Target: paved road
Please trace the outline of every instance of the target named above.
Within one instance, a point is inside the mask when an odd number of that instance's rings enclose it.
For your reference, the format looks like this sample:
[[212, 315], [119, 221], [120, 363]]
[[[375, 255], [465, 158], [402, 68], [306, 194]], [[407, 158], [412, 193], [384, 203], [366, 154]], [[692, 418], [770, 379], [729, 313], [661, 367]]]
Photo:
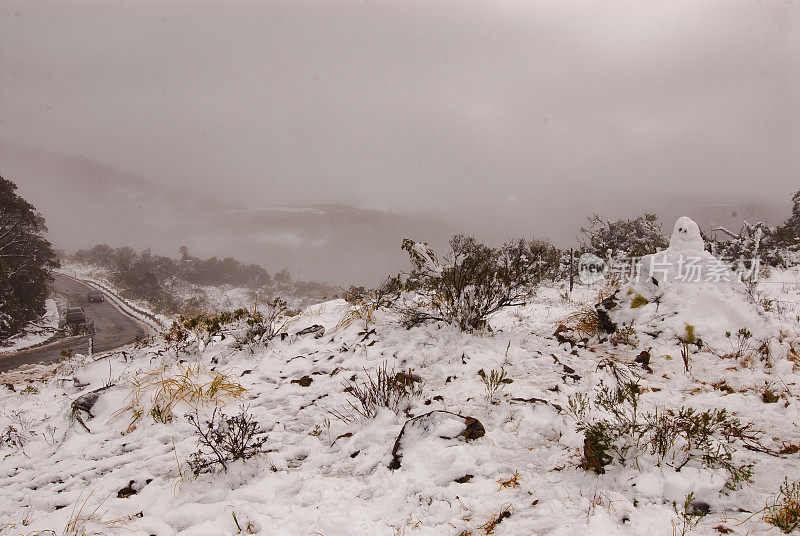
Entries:
[[[79, 306], [84, 308], [87, 321], [94, 321], [95, 333], [93, 340], [93, 348], [95, 353], [113, 349], [127, 344], [145, 334], [144, 328], [136, 321], [123, 313], [107, 300], [101, 303], [87, 303], [86, 295], [90, 288], [83, 284], [65, 276], [55, 275], [52, 292], [61, 296], [72, 306]], [[61, 351], [69, 347], [76, 353], [88, 353], [88, 338], [84, 337], [78, 340], [62, 341], [43, 347], [19, 351], [7, 357], [0, 357], [0, 372], [11, 370], [24, 364], [48, 362], [62, 359]]]

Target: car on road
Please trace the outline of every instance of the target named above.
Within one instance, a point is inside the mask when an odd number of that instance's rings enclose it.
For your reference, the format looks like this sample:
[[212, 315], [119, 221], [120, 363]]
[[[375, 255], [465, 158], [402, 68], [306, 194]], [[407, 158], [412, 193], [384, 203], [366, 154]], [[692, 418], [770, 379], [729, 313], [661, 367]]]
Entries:
[[104, 302], [104, 295], [101, 291], [95, 290], [90, 290], [87, 294], [87, 302]]
[[85, 323], [86, 320], [83, 308], [78, 307], [68, 308], [65, 314], [65, 322], [68, 324], [78, 324]]

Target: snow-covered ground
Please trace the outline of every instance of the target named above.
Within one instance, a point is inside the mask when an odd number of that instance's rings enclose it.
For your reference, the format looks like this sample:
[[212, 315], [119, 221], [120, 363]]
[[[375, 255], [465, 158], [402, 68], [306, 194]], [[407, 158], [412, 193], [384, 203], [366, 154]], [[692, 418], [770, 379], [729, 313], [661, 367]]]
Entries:
[[14, 352], [46, 341], [53, 336], [55, 331], [59, 325], [59, 313], [56, 301], [52, 298], [47, 300], [45, 304], [46, 312], [40, 319], [32, 323], [20, 334], [7, 340], [4, 345], [0, 345], [0, 353]]
[[788, 270], [771, 270], [768, 276], [761, 279], [758, 288], [758, 300], [769, 309], [774, 310], [781, 319], [788, 321], [793, 320], [797, 321], [800, 314], [800, 267], [796, 266]]
[[[505, 310], [490, 320], [493, 331], [463, 333], [453, 326], [433, 322], [406, 331], [389, 311], [380, 310], [369, 327], [357, 320], [345, 328], [340, 324], [350, 306], [340, 299], [309, 307], [293, 319], [286, 339], [276, 338], [266, 346], [238, 347], [236, 327], [201, 350], [191, 349], [178, 355], [162, 340], [81, 365], [80, 360], [14, 378], [15, 391], [0, 386], [0, 433], [12, 425], [19, 435], [18, 444], [0, 446], [0, 535], [60, 533], [72, 522], [85, 534], [213, 535], [251, 533], [270, 535], [479, 535], [492, 530], [495, 535], [671, 535], [678, 517], [672, 502], [682, 505], [688, 492], [711, 508], [691, 534], [780, 534], [757, 514], [785, 478], [800, 479], [799, 453], [776, 456], [737, 447], [733, 461], [753, 464], [753, 481], [733, 490], [726, 488], [727, 473], [692, 460], [679, 471], [644, 454], [636, 463], [611, 463], [601, 475], [580, 468], [585, 440], [568, 408], [570, 395], [591, 392], [609, 379], [607, 359], [639, 378], [642, 412], [687, 406], [700, 410], [722, 408], [764, 432], [760, 443], [773, 451], [800, 444], [799, 324], [786, 310], [752, 308], [719, 312], [715, 319], [732, 318], [729, 331], [737, 332], [741, 318], [767, 326], [770, 356], [731, 357], [730, 341], [721, 333], [708, 333], [710, 344], [692, 352], [690, 371], [685, 372], [678, 342], [670, 332], [637, 333], [635, 346], [593, 340], [576, 346], [558, 340], [552, 333], [582, 302], [593, 303], [598, 289], [579, 287], [569, 296], [563, 284], [543, 288], [528, 306]], [[230, 416], [245, 406], [267, 431], [266, 454], [230, 464], [228, 471], [192, 476], [186, 464], [198, 447], [196, 433], [183, 415], [192, 411], [188, 405], [176, 406], [172, 422], [160, 423], [148, 415], [147, 396], [141, 397], [142, 418], [131, 428], [131, 382], [156, 369], [173, 375], [191, 365], [204, 380], [221, 371], [247, 390], [242, 397], [225, 401], [221, 408]], [[459, 428], [449, 416], [431, 433], [408, 434], [399, 469], [390, 469], [393, 446], [407, 418], [385, 409], [372, 419], [338, 419], [330, 412], [342, 412], [350, 398], [342, 383], [385, 364], [398, 370], [412, 369], [422, 380], [422, 395], [411, 401], [410, 415], [442, 410], [479, 419], [486, 435], [472, 441], [439, 438]], [[799, 273], [773, 271], [766, 286], [773, 299], [797, 300]], [[502, 370], [512, 379], [489, 402], [479, 371]], [[89, 413], [72, 413], [71, 401], [106, 385]], [[633, 362], [643, 349], [651, 353], [650, 372]], [[315, 323], [326, 328], [323, 336], [296, 334]], [[767, 386], [780, 398], [767, 404], [762, 397]], [[645, 306], [641, 313], [642, 325], [651, 321]], [[202, 406], [198, 415], [210, 416], [212, 407]], [[664, 301], [680, 310], [682, 301]]]

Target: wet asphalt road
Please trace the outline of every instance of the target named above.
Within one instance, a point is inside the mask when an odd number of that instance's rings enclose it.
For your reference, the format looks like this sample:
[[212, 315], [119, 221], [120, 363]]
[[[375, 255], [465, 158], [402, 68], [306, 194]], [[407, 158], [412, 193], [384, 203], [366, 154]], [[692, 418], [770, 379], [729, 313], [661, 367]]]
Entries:
[[[95, 333], [93, 340], [93, 351], [97, 353], [120, 347], [134, 341], [137, 336], [145, 335], [145, 330], [137, 321], [123, 313], [107, 300], [99, 303], [88, 303], [86, 295], [91, 288], [66, 276], [54, 275], [53, 292], [61, 296], [72, 306], [78, 306], [84, 308], [87, 322], [94, 321]], [[7, 356], [0, 356], [0, 372], [10, 371], [24, 364], [48, 362], [62, 359], [61, 351], [70, 348], [76, 353], [86, 354], [88, 350], [88, 337], [83, 337], [78, 340], [63, 341], [42, 347], [23, 350]]]

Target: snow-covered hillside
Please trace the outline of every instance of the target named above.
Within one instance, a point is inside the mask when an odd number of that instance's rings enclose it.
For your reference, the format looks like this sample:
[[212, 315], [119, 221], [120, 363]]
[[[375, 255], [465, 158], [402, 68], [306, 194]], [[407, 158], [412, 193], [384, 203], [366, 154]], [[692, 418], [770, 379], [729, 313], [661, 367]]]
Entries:
[[[769, 355], [755, 335], [741, 349], [735, 345], [739, 323], [725, 327], [735, 335], [708, 333], [709, 344], [691, 348], [688, 373], [681, 357], [682, 344], [671, 331], [635, 333], [628, 341], [577, 341], [553, 332], [583, 303], [593, 304], [598, 288], [577, 288], [570, 297], [563, 285], [542, 288], [530, 305], [506, 310], [490, 319], [491, 331], [465, 333], [440, 322], [404, 329], [390, 311], [378, 310], [370, 324], [356, 318], [346, 326], [352, 306], [342, 299], [314, 305], [291, 319], [287, 336], [262, 344], [239, 344], [247, 325], [232, 322], [206, 346], [191, 344], [176, 356], [175, 345], [161, 338], [90, 362], [79, 356], [58, 366], [41, 366], [0, 376], [0, 457], [0, 534], [96, 534], [211, 535], [255, 533], [269, 535], [561, 535], [681, 535], [685, 497], [694, 493], [690, 511], [708, 514], [687, 517], [698, 522], [691, 534], [780, 534], [758, 514], [783, 481], [800, 479], [800, 375], [797, 370], [800, 347], [800, 325], [785, 309], [732, 311], [729, 316], [763, 324]], [[601, 475], [587, 466], [576, 401], [618, 381], [622, 376], [640, 385], [639, 414], [690, 407], [698, 411], [722, 409], [761, 432], [756, 443], [733, 439], [732, 464], [752, 467], [752, 482], [732, 486], [726, 469], [707, 467], [698, 456], [684, 461], [674, 453], [661, 461], [646, 447], [634, 460], [609, 462]], [[214, 377], [228, 396], [210, 395], [230, 417], [245, 409], [266, 431], [265, 453], [195, 477], [187, 464], [198, 449], [198, 434], [185, 415], [195, 413], [191, 403], [175, 402], [171, 420], [152, 408], [152, 378], [181, 378], [207, 389]], [[383, 366], [410, 373], [417, 395], [409, 398], [406, 414], [381, 408], [373, 418], [363, 418], [350, 408], [344, 384], [365, 379]], [[792, 302], [800, 277], [797, 272], [772, 272], [769, 294]], [[484, 379], [503, 370], [508, 380], [490, 397]], [[458, 435], [472, 421], [458, 416], [476, 418], [486, 433]], [[199, 420], [211, 418], [214, 404], [195, 404]], [[421, 416], [397, 439], [410, 416]], [[635, 362], [647, 350], [649, 363]]]

